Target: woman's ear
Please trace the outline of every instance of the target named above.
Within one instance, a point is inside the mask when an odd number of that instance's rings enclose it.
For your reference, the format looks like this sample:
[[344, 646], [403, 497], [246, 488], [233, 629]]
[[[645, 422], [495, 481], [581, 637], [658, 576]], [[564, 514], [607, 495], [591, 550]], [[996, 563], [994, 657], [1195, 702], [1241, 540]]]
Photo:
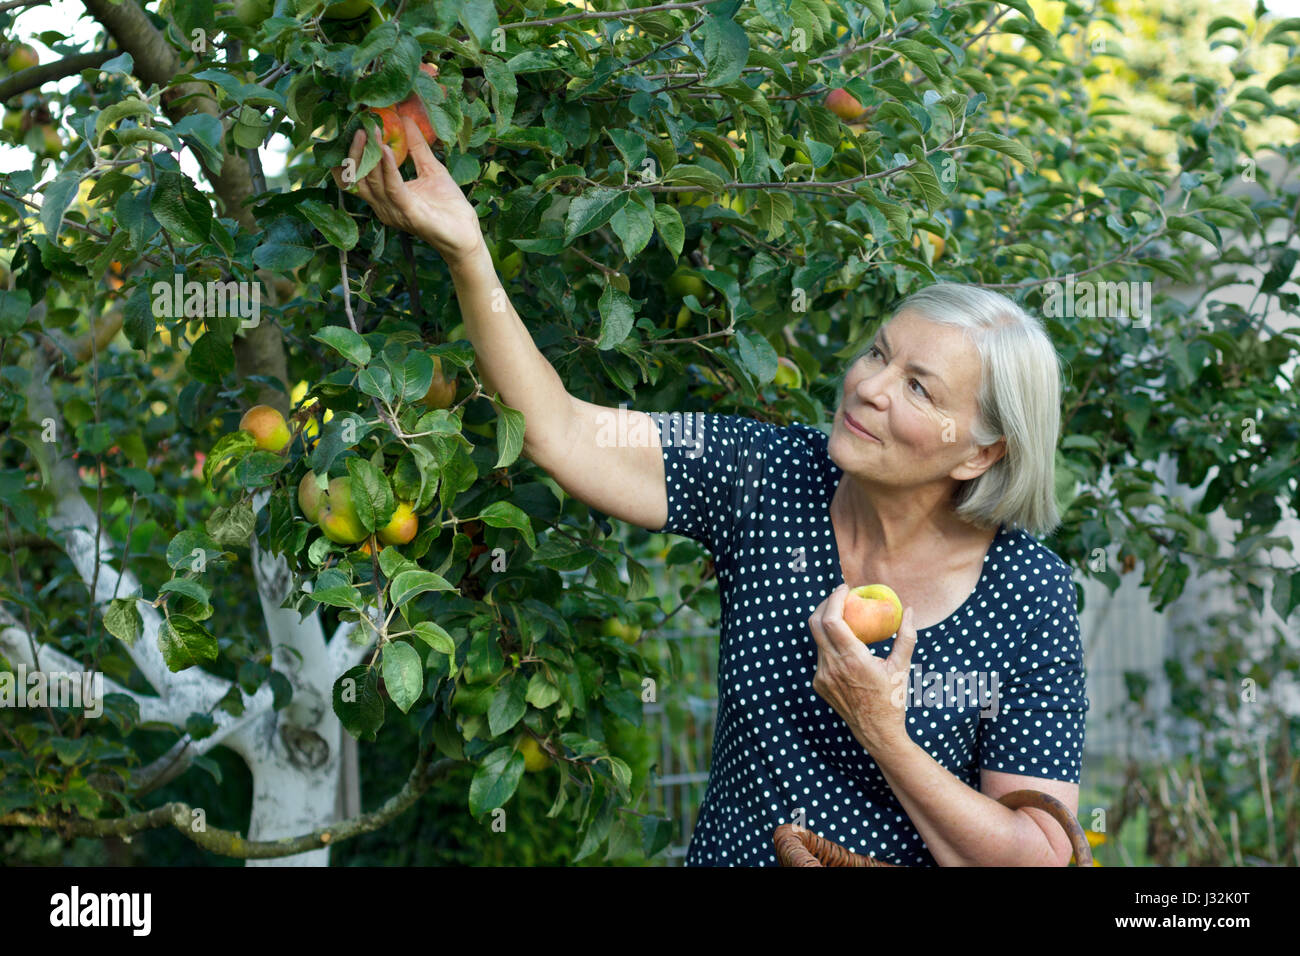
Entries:
[[979, 446], [973, 454], [949, 475], [958, 480], [970, 480], [980, 476], [1005, 455], [1006, 449], [1006, 439], [1002, 436], [994, 444], [986, 446]]

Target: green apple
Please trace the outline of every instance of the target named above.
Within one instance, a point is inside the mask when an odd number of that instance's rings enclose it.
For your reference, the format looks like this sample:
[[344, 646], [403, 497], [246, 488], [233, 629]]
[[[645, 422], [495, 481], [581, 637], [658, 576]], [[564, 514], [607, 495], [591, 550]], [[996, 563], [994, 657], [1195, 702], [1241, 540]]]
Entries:
[[318, 516], [318, 524], [328, 539], [341, 544], [358, 544], [370, 535], [362, 524], [356, 512], [352, 498], [351, 477], [338, 477], [331, 480]]
[[642, 629], [640, 624], [629, 624], [616, 617], [605, 619], [602, 628], [602, 632], [605, 636], [616, 637], [630, 645], [635, 643], [641, 635]]

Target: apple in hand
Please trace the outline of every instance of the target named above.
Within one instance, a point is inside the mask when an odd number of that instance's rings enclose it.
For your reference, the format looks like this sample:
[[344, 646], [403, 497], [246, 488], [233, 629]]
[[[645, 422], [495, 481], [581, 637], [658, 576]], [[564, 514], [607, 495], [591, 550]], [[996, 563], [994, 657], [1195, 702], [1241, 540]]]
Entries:
[[341, 544], [356, 544], [366, 539], [370, 535], [362, 524], [356, 512], [352, 499], [351, 481], [350, 477], [338, 477], [331, 480], [318, 516], [318, 524], [328, 539]]
[[845, 598], [842, 615], [845, 622], [861, 642], [869, 644], [885, 640], [896, 633], [902, 621], [903, 610], [900, 599], [891, 588], [884, 584], [863, 585], [851, 589]]
[[396, 165], [400, 167], [408, 155], [408, 148], [405, 129], [400, 114], [395, 106], [377, 108], [371, 108], [371, 112], [382, 122], [382, 139], [390, 148], [393, 152]]
[[388, 524], [377, 531], [377, 536], [380, 542], [387, 545], [402, 545], [410, 542], [415, 536], [418, 530], [418, 517], [414, 514], [411, 502], [399, 501]]
[[256, 405], [249, 409], [240, 420], [239, 428], [252, 434], [259, 449], [266, 451], [279, 452], [290, 442], [291, 434], [285, 420], [278, 410], [268, 405]]

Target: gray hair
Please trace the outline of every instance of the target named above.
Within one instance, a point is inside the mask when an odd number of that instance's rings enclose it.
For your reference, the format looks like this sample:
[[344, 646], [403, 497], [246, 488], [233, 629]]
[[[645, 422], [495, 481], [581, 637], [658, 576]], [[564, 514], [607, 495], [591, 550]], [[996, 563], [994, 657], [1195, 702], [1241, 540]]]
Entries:
[[[966, 521], [990, 529], [1002, 524], [1047, 536], [1059, 526], [1061, 517], [1055, 496], [1056, 447], [1061, 423], [1061, 369], [1059, 356], [1039, 320], [1009, 298], [978, 286], [940, 281], [911, 294], [895, 310], [890, 320], [907, 311], [934, 323], [962, 329], [976, 347], [981, 361], [981, 375], [971, 439], [979, 446], [990, 446], [1005, 436], [1006, 446], [1003, 456], [978, 477], [962, 482], [954, 497], [957, 514]], [[841, 397], [848, 370], [872, 348], [869, 338], [846, 365], [839, 389]]]

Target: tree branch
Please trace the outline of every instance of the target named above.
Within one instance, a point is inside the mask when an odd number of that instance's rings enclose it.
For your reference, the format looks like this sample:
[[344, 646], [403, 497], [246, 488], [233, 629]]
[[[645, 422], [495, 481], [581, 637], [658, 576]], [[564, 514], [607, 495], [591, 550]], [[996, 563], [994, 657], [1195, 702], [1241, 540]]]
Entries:
[[31, 826], [56, 830], [69, 836], [104, 837], [128, 837], [133, 834], [170, 825], [203, 849], [225, 856], [248, 859], [267, 859], [291, 856], [333, 845], [344, 840], [380, 829], [411, 807], [426, 790], [459, 762], [445, 757], [431, 765], [427, 762], [435, 750], [432, 746], [420, 754], [403, 788], [376, 811], [323, 827], [303, 835], [270, 841], [249, 841], [236, 831], [196, 825], [193, 809], [186, 803], [174, 802], [126, 817], [90, 820], [62, 815], [16, 812], [0, 815], [0, 826]]
[[78, 73], [85, 69], [96, 68], [120, 53], [114, 49], [73, 55], [63, 59], [21, 70], [0, 81], [0, 104], [27, 91]]

